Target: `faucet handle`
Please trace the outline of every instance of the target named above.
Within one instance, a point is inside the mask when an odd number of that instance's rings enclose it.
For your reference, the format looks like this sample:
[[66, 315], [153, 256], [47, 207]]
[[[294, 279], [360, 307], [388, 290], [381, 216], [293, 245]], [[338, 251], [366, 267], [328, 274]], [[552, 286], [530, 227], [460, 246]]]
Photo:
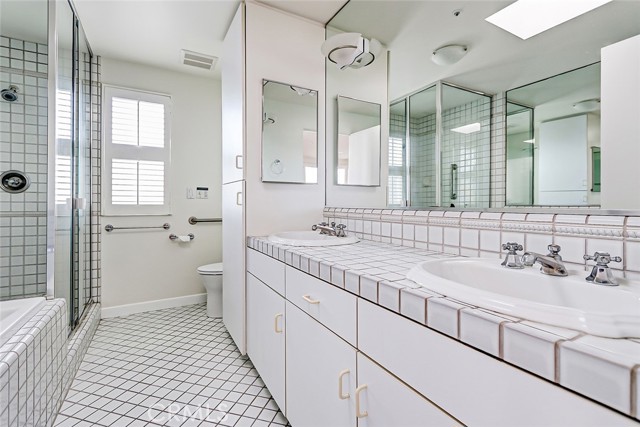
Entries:
[[346, 225], [341, 223], [335, 226], [336, 230], [336, 236], [339, 237], [346, 237], [345, 228], [346, 230]]
[[509, 242], [502, 244], [502, 250], [508, 250], [510, 254], [514, 254], [518, 251], [522, 251], [523, 250], [523, 246], [521, 244], [513, 242]]
[[582, 257], [586, 261], [590, 260], [595, 261], [597, 265], [602, 266], [607, 266], [611, 262], [618, 262], [616, 263], [622, 262], [622, 258], [618, 256], [612, 256], [608, 253], [604, 252], [595, 252], [593, 256], [587, 254]]
[[559, 255], [559, 253], [561, 250], [561, 246], [556, 244], [549, 244], [547, 247], [550, 256], [554, 256]]

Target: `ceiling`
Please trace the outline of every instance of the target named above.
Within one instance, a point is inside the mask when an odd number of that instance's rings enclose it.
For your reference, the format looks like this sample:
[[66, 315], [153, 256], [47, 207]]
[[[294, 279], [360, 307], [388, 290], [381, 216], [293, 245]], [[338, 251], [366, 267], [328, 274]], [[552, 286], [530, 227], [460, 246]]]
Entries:
[[[390, 50], [390, 74], [389, 93], [391, 101], [439, 80], [443, 80], [488, 93], [497, 93], [595, 62], [600, 61], [600, 48], [640, 33], [640, 0], [616, 0], [527, 40], [523, 40], [485, 21], [487, 17], [510, 4], [514, 0], [469, 0], [389, 1], [353, 0], [330, 22], [330, 26], [346, 31], [355, 31], [382, 41]], [[469, 53], [455, 65], [439, 67], [430, 61], [432, 50], [448, 44], [462, 44], [469, 47]], [[462, 10], [458, 17], [452, 13], [456, 10]]]
[[[228, 27], [241, 1], [238, 0], [73, 0], [93, 52], [101, 56], [214, 78], [220, 78], [220, 69], [219, 62], [213, 71], [207, 71], [183, 65], [181, 61], [181, 48], [218, 57], [222, 55], [222, 43]], [[325, 24], [344, 4], [343, 0], [266, 0], [261, 3]]]

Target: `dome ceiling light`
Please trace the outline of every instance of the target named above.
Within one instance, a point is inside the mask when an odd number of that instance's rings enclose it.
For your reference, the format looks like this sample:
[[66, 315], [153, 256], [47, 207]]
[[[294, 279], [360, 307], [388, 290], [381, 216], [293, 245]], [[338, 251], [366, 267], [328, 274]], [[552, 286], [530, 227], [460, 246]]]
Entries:
[[434, 63], [438, 65], [445, 66], [451, 65], [459, 61], [467, 54], [468, 50], [466, 46], [454, 44], [441, 47], [433, 51], [431, 59]]
[[341, 33], [328, 38], [322, 45], [321, 50], [323, 54], [330, 61], [336, 64], [342, 70], [346, 68], [361, 68], [371, 64], [380, 53], [382, 49], [381, 43], [374, 39], [368, 39], [364, 37], [359, 33]]

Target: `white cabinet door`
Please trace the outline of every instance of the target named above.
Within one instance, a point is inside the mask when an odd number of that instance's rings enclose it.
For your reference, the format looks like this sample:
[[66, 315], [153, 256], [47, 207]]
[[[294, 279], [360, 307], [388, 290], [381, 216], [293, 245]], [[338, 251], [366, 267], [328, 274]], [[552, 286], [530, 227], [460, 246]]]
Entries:
[[285, 299], [251, 274], [247, 272], [247, 352], [252, 362], [280, 408], [284, 413], [285, 407], [285, 333], [284, 329]]
[[245, 68], [244, 47], [245, 43], [244, 36], [244, 3], [241, 3], [232, 21], [223, 43], [223, 52], [221, 64], [222, 80], [222, 178], [224, 184], [244, 179], [243, 169], [244, 125], [244, 95]]
[[356, 380], [356, 352], [354, 348], [289, 302], [286, 302], [286, 329], [287, 333], [286, 360], [287, 372], [286, 377], [287, 411], [286, 415], [292, 426], [299, 427], [315, 426], [320, 427], [356, 427], [354, 392]]
[[413, 390], [394, 377], [361, 353], [358, 353], [358, 391], [356, 396], [360, 417], [358, 423], [359, 427], [446, 427], [463, 426], [461, 424]]
[[223, 276], [223, 320], [225, 325], [242, 354], [246, 354], [245, 334], [245, 226], [243, 202], [244, 188], [244, 180], [223, 185], [222, 196], [222, 210], [223, 222], [222, 226], [224, 271]]

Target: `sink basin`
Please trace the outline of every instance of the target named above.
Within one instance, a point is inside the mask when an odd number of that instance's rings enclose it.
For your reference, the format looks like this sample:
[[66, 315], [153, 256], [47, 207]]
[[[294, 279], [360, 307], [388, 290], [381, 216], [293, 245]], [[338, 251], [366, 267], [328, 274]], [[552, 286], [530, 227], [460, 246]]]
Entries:
[[268, 236], [268, 240], [272, 242], [285, 245], [313, 247], [324, 246], [336, 246], [356, 243], [360, 240], [352, 235], [348, 235], [345, 237], [339, 237], [321, 234], [317, 231], [291, 231], [276, 233]]
[[594, 335], [615, 338], [640, 337], [640, 283], [618, 278], [619, 286], [614, 287], [595, 285], [584, 280], [588, 273], [584, 271], [569, 271], [568, 277], [556, 277], [542, 274], [537, 265], [523, 270], [508, 269], [501, 266], [501, 260], [473, 258], [449, 258], [423, 262], [412, 268], [406, 277], [433, 291], [466, 303], [497, 312], [547, 324], [578, 330]]

